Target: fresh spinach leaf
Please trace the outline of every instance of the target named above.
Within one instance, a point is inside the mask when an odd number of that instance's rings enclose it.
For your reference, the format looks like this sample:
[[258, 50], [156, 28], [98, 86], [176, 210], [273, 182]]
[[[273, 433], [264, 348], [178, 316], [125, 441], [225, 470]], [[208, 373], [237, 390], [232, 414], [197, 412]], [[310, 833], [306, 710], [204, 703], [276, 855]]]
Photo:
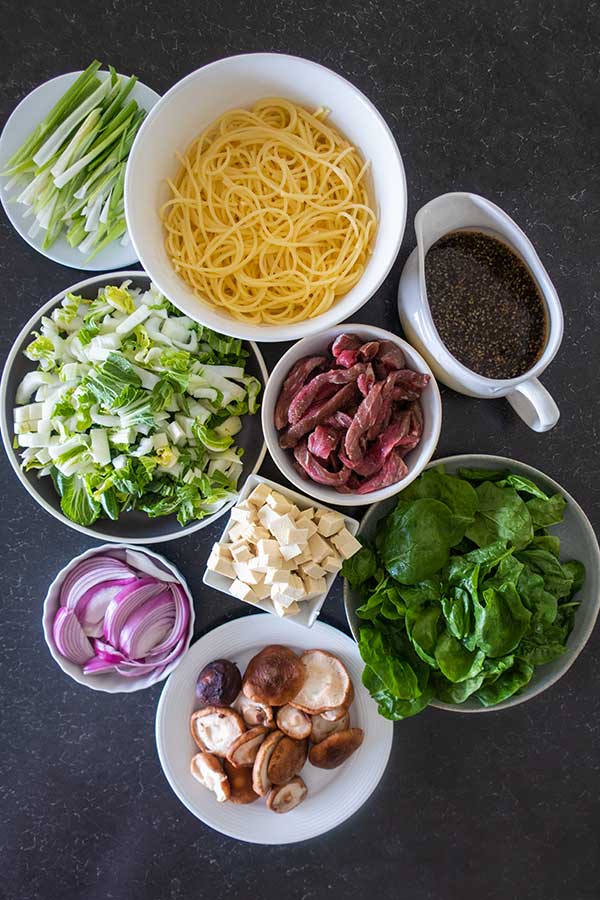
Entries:
[[486, 707], [495, 705], [512, 696], [529, 683], [534, 671], [533, 666], [522, 660], [517, 660], [513, 667], [504, 672], [492, 684], [484, 684], [475, 694], [478, 700]]
[[367, 581], [375, 575], [378, 565], [375, 553], [368, 546], [364, 546], [348, 559], [344, 560], [341, 571], [341, 575], [348, 580], [351, 585], [357, 586]]
[[476, 644], [488, 657], [504, 656], [515, 649], [528, 629], [531, 617], [529, 610], [522, 604], [518, 593], [514, 585], [508, 581], [504, 586], [485, 588], [482, 593], [483, 603], [475, 605], [475, 622]]
[[466, 535], [480, 547], [484, 547], [497, 541], [504, 541], [516, 548], [524, 548], [533, 539], [533, 528], [530, 514], [525, 503], [512, 487], [501, 488], [490, 482], [483, 482], [476, 490], [479, 503], [474, 522], [467, 528]]
[[381, 680], [369, 666], [365, 666], [362, 677], [363, 683], [377, 703], [379, 715], [392, 720], [402, 720], [421, 712], [428, 704], [432, 697], [431, 690], [426, 687], [418, 697], [409, 700], [396, 698], [385, 686]]
[[560, 523], [563, 519], [566, 502], [564, 498], [561, 494], [556, 493], [552, 497], [545, 499], [534, 498], [526, 503], [527, 508], [530, 514], [534, 528], [545, 528]]
[[409, 700], [419, 697], [422, 692], [415, 672], [410, 663], [396, 655], [392, 643], [386, 639], [384, 633], [373, 628], [364, 626], [360, 628], [359, 641], [359, 648], [363, 661], [369, 666], [382, 682], [386, 690], [390, 691], [395, 698]]
[[450, 681], [454, 683], [464, 681], [475, 676], [481, 671], [485, 658], [485, 654], [482, 650], [468, 651], [461, 642], [447, 631], [440, 636], [435, 649], [435, 659], [443, 675]]
[[438, 624], [441, 613], [440, 607], [436, 605], [425, 607], [411, 608], [407, 609], [405, 618], [407, 634], [415, 651], [422, 660], [429, 665], [436, 668], [435, 649], [438, 639]]
[[460, 539], [461, 535], [457, 535], [457, 522], [447, 505], [437, 500], [425, 498], [409, 502], [399, 502], [396, 508], [386, 520], [386, 526], [379, 547], [383, 562], [389, 573], [401, 583], [410, 585], [428, 578], [435, 574], [448, 560], [453, 543]]
[[445, 504], [464, 528], [473, 521], [478, 502], [476, 491], [468, 482], [445, 473], [442, 466], [427, 470], [401, 493], [403, 502], [421, 499], [433, 499], [438, 500]]
[[463, 479], [475, 484], [479, 484], [486, 481], [490, 481], [497, 482], [507, 477], [510, 473], [508, 469], [500, 470], [491, 470], [471, 468], [459, 468], [458, 472], [458, 476]]
[[502, 480], [498, 482], [498, 487], [512, 487], [519, 492], [531, 495], [542, 500], [547, 500], [548, 496], [531, 480], [524, 476], [511, 473]]

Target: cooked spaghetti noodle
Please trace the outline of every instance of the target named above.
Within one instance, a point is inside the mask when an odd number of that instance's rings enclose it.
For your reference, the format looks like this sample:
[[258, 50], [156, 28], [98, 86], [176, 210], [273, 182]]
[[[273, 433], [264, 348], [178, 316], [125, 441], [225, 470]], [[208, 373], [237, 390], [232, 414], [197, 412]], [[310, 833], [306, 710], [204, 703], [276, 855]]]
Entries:
[[172, 197], [162, 206], [161, 215], [166, 233], [165, 247], [175, 269], [201, 300], [245, 323], [285, 324], [298, 322], [325, 312], [358, 282], [367, 264], [377, 221], [365, 186], [367, 165], [336, 129], [326, 123], [327, 111], [321, 108], [312, 113], [284, 99], [261, 99], [250, 110], [234, 109], [225, 113], [196, 138], [180, 159], [181, 167], [174, 181], [168, 181]]

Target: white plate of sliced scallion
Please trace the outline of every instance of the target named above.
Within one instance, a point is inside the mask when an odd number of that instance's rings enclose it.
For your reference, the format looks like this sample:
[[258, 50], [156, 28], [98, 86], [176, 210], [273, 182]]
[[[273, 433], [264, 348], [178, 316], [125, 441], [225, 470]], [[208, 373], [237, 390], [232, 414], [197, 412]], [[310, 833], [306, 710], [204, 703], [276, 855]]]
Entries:
[[23, 239], [45, 256], [66, 266], [82, 270], [97, 271], [123, 268], [137, 261], [137, 256], [127, 235], [123, 205], [124, 174], [130, 148], [144, 116], [159, 99], [159, 95], [137, 79], [100, 69], [100, 63], [95, 61], [84, 71], [61, 75], [42, 84], [24, 98], [9, 117], [0, 137], [0, 199], [9, 220]]

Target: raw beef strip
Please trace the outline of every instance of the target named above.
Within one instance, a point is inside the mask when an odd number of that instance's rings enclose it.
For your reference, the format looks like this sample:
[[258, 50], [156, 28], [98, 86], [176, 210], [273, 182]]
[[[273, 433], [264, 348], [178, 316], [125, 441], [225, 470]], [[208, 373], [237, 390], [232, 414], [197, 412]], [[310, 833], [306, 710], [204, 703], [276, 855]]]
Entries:
[[326, 469], [317, 461], [308, 448], [306, 440], [303, 440], [294, 447], [294, 455], [297, 462], [311, 479], [317, 483], [335, 487], [345, 484], [351, 474], [351, 470], [344, 467], [339, 472], [331, 472]]
[[371, 364], [367, 364], [366, 371], [362, 374], [358, 376], [357, 383], [359, 389], [362, 395], [366, 397], [375, 382], [375, 375]]
[[383, 401], [381, 396], [384, 382], [376, 382], [361, 403], [346, 434], [345, 441], [345, 451], [350, 460], [357, 461], [363, 454], [361, 439], [377, 420], [382, 409]]
[[345, 431], [350, 427], [353, 418], [346, 412], [338, 411], [324, 421], [324, 424], [333, 428]]
[[394, 401], [413, 401], [418, 399], [430, 380], [430, 376], [407, 369], [393, 371], [387, 378], [393, 379], [394, 383], [392, 394]]
[[279, 440], [280, 446], [284, 449], [294, 447], [302, 437], [331, 416], [348, 406], [354, 400], [357, 390], [355, 381], [343, 386], [334, 396], [315, 404], [308, 409], [304, 417], [281, 434]]
[[335, 391], [336, 386], [356, 381], [359, 375], [365, 371], [365, 365], [361, 363], [349, 369], [333, 370], [316, 375], [296, 394], [289, 405], [288, 412], [288, 420], [293, 425], [301, 420], [305, 413], [315, 401], [323, 400], [327, 395], [331, 396], [331, 391]]
[[361, 494], [366, 494], [398, 482], [407, 475], [408, 469], [397, 448], [390, 454], [381, 470], [371, 478], [364, 481], [357, 488], [356, 493]]
[[332, 452], [337, 446], [341, 437], [340, 431], [324, 425], [318, 425], [308, 438], [308, 449], [314, 455], [322, 459], [327, 460]]
[[331, 352], [335, 360], [337, 361], [339, 354], [348, 350], [358, 350], [362, 343], [361, 339], [355, 335], [343, 333], [342, 332], [334, 341], [331, 347]]
[[323, 356], [315, 356], [301, 358], [292, 368], [285, 379], [284, 383], [275, 408], [274, 421], [275, 426], [279, 431], [286, 426], [288, 422], [287, 411], [291, 401], [305, 383], [307, 378], [314, 369], [322, 365], [327, 359]]
[[379, 351], [376, 358], [379, 363], [387, 370], [391, 370], [404, 369], [406, 365], [405, 357], [402, 349], [392, 342], [383, 340], [380, 343]]
[[383, 467], [388, 457], [398, 445], [411, 444], [414, 439], [408, 432], [411, 420], [411, 415], [410, 411], [403, 411], [395, 421], [391, 423], [372, 445], [363, 457], [356, 462], [352, 462], [342, 452], [338, 454], [342, 463], [353, 470], [358, 475], [364, 477], [371, 477]]
[[377, 355], [380, 349], [380, 343], [377, 341], [371, 341], [363, 344], [359, 349], [358, 354], [360, 359], [366, 362], [373, 360]]

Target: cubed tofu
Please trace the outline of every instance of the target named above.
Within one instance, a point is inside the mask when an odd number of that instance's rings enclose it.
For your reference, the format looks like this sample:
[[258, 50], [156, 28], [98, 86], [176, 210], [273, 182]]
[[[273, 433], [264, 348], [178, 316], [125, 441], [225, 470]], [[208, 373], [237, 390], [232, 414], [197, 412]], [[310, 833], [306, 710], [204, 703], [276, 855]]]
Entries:
[[274, 539], [269, 537], [267, 538], [258, 540], [256, 546], [258, 555], [279, 555], [279, 543]]
[[305, 518], [303, 516], [296, 520], [296, 528], [306, 530], [308, 533], [308, 538], [312, 537], [313, 535], [317, 533], [317, 526], [313, 520]]
[[313, 520], [317, 511], [315, 507], [310, 506], [306, 508], [301, 510], [298, 518], [303, 518]]
[[300, 565], [299, 567], [301, 576], [305, 576], [315, 578], [323, 577], [326, 573], [326, 569], [319, 564], [311, 560]]
[[313, 577], [308, 576], [303, 579], [303, 581], [306, 593], [306, 599], [312, 599], [325, 593], [326, 591], [326, 582], [324, 577], [313, 578]]
[[296, 616], [300, 612], [300, 608], [297, 602], [293, 602], [286, 606], [282, 605], [280, 601], [276, 597], [271, 599], [276, 614], [280, 617]]
[[231, 544], [227, 542], [221, 543], [215, 543], [213, 546], [213, 550], [218, 547], [218, 553], [222, 556], [230, 559], [232, 558], [231, 549]]
[[266, 584], [264, 580], [255, 585], [252, 588], [260, 601], [265, 600], [270, 598], [271, 590], [271, 585]]
[[265, 574], [271, 568], [277, 568], [279, 563], [281, 562], [281, 557], [276, 558], [272, 555], [263, 554], [252, 557], [249, 561], [248, 564], [254, 571]]
[[347, 559], [352, 556], [361, 549], [362, 545], [345, 527], [339, 533], [331, 537], [331, 542], [336, 548], [343, 559]]
[[261, 483], [255, 487], [248, 497], [248, 502], [256, 507], [260, 507], [264, 505], [271, 491], [269, 487], [265, 484]]
[[340, 513], [328, 510], [325, 510], [320, 517], [318, 523], [318, 530], [321, 535], [325, 537], [330, 537], [339, 532], [344, 528], [344, 518]]
[[241, 540], [231, 545], [231, 554], [234, 562], [241, 563], [247, 562], [251, 558], [252, 554], [247, 544], [244, 540]]
[[320, 563], [325, 557], [331, 553], [331, 547], [319, 534], [315, 534], [308, 540], [308, 544], [311, 555], [311, 559], [315, 562]]
[[228, 535], [229, 540], [233, 543], [235, 543], [240, 540], [243, 536], [244, 529], [242, 527], [239, 522], [235, 522], [229, 530]]
[[243, 526], [252, 524], [256, 518], [256, 511], [254, 507], [247, 509], [237, 507], [233, 507], [231, 511], [231, 518], [234, 522], [238, 522]]
[[293, 520], [286, 514], [282, 515], [275, 514], [275, 517], [268, 526], [272, 534], [276, 537], [280, 544], [288, 544], [293, 542], [290, 538], [290, 533], [296, 530]]
[[297, 575], [290, 575], [287, 582], [276, 582], [272, 585], [271, 592], [271, 600], [277, 599], [283, 605], [288, 606], [293, 602], [303, 599], [306, 595], [306, 590], [303, 582]]
[[293, 544], [297, 544], [302, 547], [307, 544], [309, 537], [308, 529], [300, 528], [293, 526], [287, 533], [287, 539], [286, 543]]
[[281, 568], [273, 568], [266, 571], [264, 578], [265, 584], [270, 585], [277, 583], [287, 583], [290, 572]]
[[244, 530], [244, 538], [251, 543], [256, 544], [261, 540], [269, 539], [271, 533], [261, 525], [254, 523]]
[[272, 491], [266, 499], [266, 504], [279, 515], [284, 515], [291, 509], [292, 505], [280, 492]]
[[229, 593], [239, 599], [245, 602], [254, 603], [258, 602], [259, 599], [252, 587], [237, 579], [235, 579], [229, 587]]
[[301, 564], [312, 560], [312, 556], [308, 542], [302, 549], [302, 551], [300, 555], [294, 558], [294, 562], [296, 566], [300, 566]]
[[209, 570], [231, 579], [235, 579], [235, 573], [231, 558], [223, 555], [219, 551], [219, 545], [215, 544], [208, 558], [207, 567]]
[[284, 544], [280, 545], [280, 552], [282, 556], [285, 560], [290, 560], [295, 558], [299, 556], [302, 552], [302, 548], [297, 544], [294, 543], [290, 544]]
[[337, 554], [333, 553], [325, 558], [320, 563], [323, 568], [327, 572], [332, 574], [336, 574], [340, 570], [342, 565], [342, 560]]
[[261, 525], [270, 531], [272, 530], [271, 526], [281, 518], [278, 513], [277, 513], [268, 506], [264, 504], [258, 511], [258, 519]]
[[252, 585], [259, 583], [263, 578], [263, 573], [258, 572], [250, 567], [248, 563], [244, 562], [234, 562], [233, 565], [234, 572], [237, 579], [247, 584]]
[[288, 511], [288, 515], [295, 520], [301, 515], [301, 511], [298, 506], [290, 501], [290, 507]]

